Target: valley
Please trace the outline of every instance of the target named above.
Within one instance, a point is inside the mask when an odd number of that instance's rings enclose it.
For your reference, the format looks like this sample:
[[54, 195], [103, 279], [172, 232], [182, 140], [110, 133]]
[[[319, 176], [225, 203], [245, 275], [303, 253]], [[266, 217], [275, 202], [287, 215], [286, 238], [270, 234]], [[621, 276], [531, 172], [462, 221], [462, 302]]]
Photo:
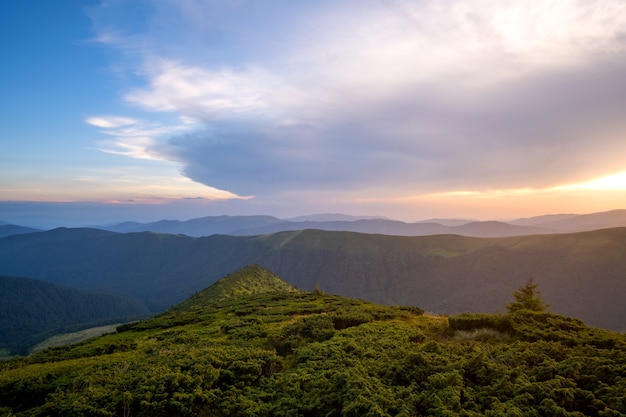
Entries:
[[474, 238], [455, 235], [442, 235], [409, 237], [312, 230], [293, 231], [257, 236], [236, 236], [216, 235], [200, 238], [178, 235], [150, 233], [115, 233], [92, 229], [62, 229], [0, 238], [0, 275], [27, 277], [82, 290], [103, 291], [137, 300], [153, 313], [163, 311], [225, 275], [249, 264], [258, 263], [280, 275], [289, 277], [290, 283], [304, 290], [311, 290], [317, 285], [326, 292], [386, 304], [416, 305], [436, 314], [455, 314], [463, 312], [499, 312], [513, 290], [532, 275], [539, 283], [545, 298], [555, 312], [582, 319], [590, 325], [622, 331], [626, 328], [626, 306], [622, 301], [626, 296], [626, 228], [614, 228], [581, 233], [521, 236], [502, 238]]
[[[302, 229], [255, 235], [227, 234], [235, 228], [280, 224], [272, 216], [218, 216], [183, 222], [158, 222], [153, 225], [168, 226], [173, 231], [182, 224], [192, 228], [219, 224], [225, 234], [196, 237], [178, 233], [136, 232], [116, 232], [93, 228], [61, 228], [45, 231], [17, 228], [17, 232], [0, 239], [0, 281], [4, 299], [0, 329], [0, 349], [23, 355], [47, 337], [97, 326], [143, 318], [162, 312], [245, 265], [258, 264], [288, 278], [291, 285], [306, 291], [318, 288], [328, 293], [389, 305], [414, 305], [434, 314], [501, 313], [512, 291], [532, 276], [537, 281], [553, 312], [580, 319], [589, 325], [624, 332], [626, 328], [626, 280], [626, 228], [619, 227], [572, 233], [541, 234], [486, 238], [449, 234], [418, 236], [364, 233], [339, 230]], [[515, 221], [522, 227], [613, 224], [622, 218], [622, 211], [582, 215], [543, 216]], [[389, 224], [390, 219], [362, 218], [328, 214], [289, 220], [293, 225], [338, 225]], [[457, 228], [483, 227], [498, 222], [466, 223], [439, 219], [441, 223]]]

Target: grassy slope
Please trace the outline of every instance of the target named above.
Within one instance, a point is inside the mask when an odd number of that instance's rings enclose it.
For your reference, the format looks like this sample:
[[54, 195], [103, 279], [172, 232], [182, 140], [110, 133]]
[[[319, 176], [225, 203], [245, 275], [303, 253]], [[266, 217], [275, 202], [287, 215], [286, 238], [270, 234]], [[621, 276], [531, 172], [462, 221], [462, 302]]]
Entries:
[[279, 278], [270, 271], [258, 265], [250, 265], [223, 278], [209, 287], [196, 293], [187, 300], [173, 308], [172, 311], [185, 310], [194, 307], [198, 305], [202, 306], [227, 299], [233, 297], [271, 292], [298, 292], [297, 288]]
[[115, 333], [117, 329], [122, 323], [115, 323], [112, 324], [84, 329], [74, 332], [60, 334], [50, 337], [33, 347], [30, 352], [31, 354], [40, 352], [52, 347], [56, 347], [81, 342], [81, 341], [109, 333]]
[[493, 239], [478, 239], [451, 235], [420, 237], [398, 237], [349, 233], [308, 231], [291, 234], [277, 234], [258, 238], [267, 241], [272, 251], [264, 255], [262, 263], [282, 276], [288, 276], [301, 288], [310, 289], [316, 283], [329, 292], [382, 303], [419, 305], [429, 311], [451, 314], [466, 312], [501, 312], [513, 291], [533, 275], [539, 283], [544, 299], [551, 304], [554, 311], [579, 318], [592, 325], [621, 330], [626, 330], [626, 253], [626, 228], [572, 234], [529, 236]]
[[[550, 314], [523, 312], [511, 316], [467, 315], [448, 319], [422, 316], [420, 309], [382, 306], [368, 302], [317, 293], [281, 292], [270, 286], [260, 292], [223, 298], [219, 292], [207, 291], [155, 318], [123, 327], [116, 333], [74, 345], [57, 348], [0, 365], [0, 413], [24, 415], [245, 416], [331, 415], [378, 416], [454, 415], [467, 416], [533, 415], [537, 416], [626, 415], [626, 338], [619, 334], [587, 327], [579, 321]], [[254, 267], [227, 285], [239, 289], [237, 281], [264, 271]]]

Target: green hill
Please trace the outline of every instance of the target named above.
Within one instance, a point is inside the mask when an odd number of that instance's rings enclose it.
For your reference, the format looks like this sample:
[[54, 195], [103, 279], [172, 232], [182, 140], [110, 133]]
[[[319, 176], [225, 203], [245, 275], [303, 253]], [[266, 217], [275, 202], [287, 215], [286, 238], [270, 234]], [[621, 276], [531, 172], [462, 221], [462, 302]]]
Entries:
[[199, 306], [201, 307], [205, 305], [233, 297], [274, 292], [298, 292], [297, 288], [286, 282], [278, 277], [270, 271], [258, 265], [254, 264], [237, 271], [221, 279], [207, 288], [196, 293], [187, 300], [176, 307], [176, 309], [187, 309]]
[[270, 274], [254, 266], [158, 316], [118, 328], [118, 332], [73, 345], [55, 348], [24, 358], [19, 358], [0, 364], [0, 414], [15, 416], [458, 416], [625, 416], [626, 408], [626, 336], [585, 326], [581, 321], [554, 314], [523, 310], [506, 315], [466, 314], [449, 318], [425, 316], [419, 308], [381, 305], [332, 295], [294, 291], [284, 283], [287, 291], [276, 291], [274, 276], [260, 292], [232, 295], [229, 288], [239, 288], [257, 274]]
[[149, 311], [139, 302], [122, 296], [83, 291], [31, 279], [0, 276], [0, 292], [2, 299], [0, 306], [0, 349], [8, 350], [14, 354], [26, 354], [32, 346], [48, 337], [58, 333], [109, 323], [115, 323], [149, 315]]

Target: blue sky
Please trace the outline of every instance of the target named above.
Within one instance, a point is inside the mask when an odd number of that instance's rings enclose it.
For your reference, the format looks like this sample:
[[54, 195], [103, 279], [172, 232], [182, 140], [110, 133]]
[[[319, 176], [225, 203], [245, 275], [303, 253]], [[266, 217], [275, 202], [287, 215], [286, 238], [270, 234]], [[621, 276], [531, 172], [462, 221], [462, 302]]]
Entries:
[[0, 220], [32, 220], [41, 215], [81, 223], [133, 219], [184, 218], [220, 214], [270, 214], [285, 217], [317, 212], [341, 212], [416, 220], [433, 217], [508, 218], [563, 212], [585, 213], [626, 207], [626, 5], [621, 1], [459, 1], [368, 1], [141, 0], [67, 1], [24, 0], [0, 5], [0, 25], [3, 60], [0, 81]]

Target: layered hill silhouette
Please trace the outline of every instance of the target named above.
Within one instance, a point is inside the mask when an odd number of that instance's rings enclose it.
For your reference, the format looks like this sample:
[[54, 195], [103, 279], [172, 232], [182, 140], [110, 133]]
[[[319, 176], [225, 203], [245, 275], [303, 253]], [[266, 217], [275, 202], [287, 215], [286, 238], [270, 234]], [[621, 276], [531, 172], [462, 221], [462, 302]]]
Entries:
[[[123, 233], [151, 231], [149, 232], [181, 234], [196, 237], [208, 236], [215, 234], [225, 234], [239, 236], [246, 236], [311, 229], [331, 231], [348, 231], [373, 234], [382, 234], [404, 236], [417, 236], [439, 234], [456, 234], [479, 237], [496, 237], [548, 233], [552, 233], [551, 229], [522, 225], [515, 225], [497, 221], [474, 222], [470, 221], [461, 224], [447, 225], [435, 222], [424, 222], [408, 223], [400, 221], [380, 218], [354, 219], [346, 220], [350, 216], [311, 216], [314, 220], [307, 220], [309, 216], [296, 220], [283, 220], [270, 216], [211, 216], [184, 221], [172, 220], [166, 220], [150, 223], [127, 222], [111, 226], [100, 226], [99, 229]], [[344, 220], [322, 220], [325, 218], [335, 218]]]
[[183, 221], [175, 220], [165, 220], [149, 223], [126, 222], [110, 226], [99, 226], [100, 229], [124, 233], [149, 231], [159, 233], [183, 234], [195, 237], [207, 236], [212, 234], [245, 235], [256, 235], [308, 229], [314, 229], [330, 231], [349, 231], [362, 233], [407, 236], [420, 236], [440, 234], [455, 234], [474, 237], [499, 237], [584, 231], [589, 231], [603, 228], [626, 227], [626, 210], [615, 210], [607, 212], [582, 215], [568, 214], [541, 216], [507, 222], [499, 221], [481, 221], [436, 219], [411, 223], [376, 217], [359, 217], [336, 214], [324, 214], [298, 217], [291, 219], [281, 219], [270, 216], [211, 216]]
[[26, 354], [30, 347], [50, 336], [57, 333], [104, 324], [126, 321], [140, 317], [145, 318], [149, 313], [148, 309], [140, 302], [124, 296], [83, 291], [32, 279], [0, 276], [0, 292], [2, 299], [0, 306], [0, 349], [7, 349], [16, 354]]
[[523, 415], [567, 416], [596, 415], [626, 415], [626, 336], [614, 332], [587, 327], [579, 320], [551, 313], [522, 310], [499, 315], [467, 314], [447, 318], [426, 315], [417, 307], [387, 306], [322, 293], [297, 291], [269, 271], [254, 264], [235, 273], [167, 311], [148, 320], [119, 326], [116, 333], [0, 363], [0, 414], [20, 416], [44, 415], [161, 416], [377, 416], [455, 415], [464, 416]]
[[235, 236], [217, 235], [201, 238], [169, 234], [135, 233], [122, 234], [90, 229], [63, 229], [0, 238], [0, 275], [25, 276], [84, 290], [104, 290], [138, 299], [153, 312], [163, 311], [224, 276], [248, 264], [257, 263], [290, 279], [290, 284], [309, 291], [317, 285], [325, 292], [387, 304], [416, 305], [434, 313], [453, 314], [464, 312], [500, 312], [513, 291], [531, 276], [538, 282], [546, 300], [555, 312], [582, 319], [588, 324], [618, 330], [626, 329], [626, 228], [616, 228], [582, 233], [492, 238], [475, 238], [452, 235], [409, 237], [312, 230], [287, 232], [258, 236]]
[[[349, 231], [372, 234], [383, 234], [403, 236], [423, 236], [439, 234], [455, 234], [474, 237], [501, 237], [540, 234], [567, 233], [617, 227], [626, 227], [626, 210], [614, 210], [606, 212], [586, 214], [565, 214], [547, 215], [507, 221], [478, 221], [458, 219], [433, 219], [409, 223], [376, 216], [353, 216], [342, 214], [321, 214], [295, 217], [290, 219], [281, 219], [266, 215], [238, 216], [210, 216], [186, 220], [163, 220], [147, 223], [129, 221], [116, 224], [89, 226], [93, 228], [121, 233], [149, 232], [175, 234], [182, 234], [195, 237], [223, 234], [239, 236], [248, 236], [298, 230], [313, 229], [332, 231]], [[41, 230], [28, 227], [0, 222], [0, 237], [16, 234], [35, 232]]]
[[626, 227], [626, 210], [621, 209], [604, 212], [594, 213], [578, 215], [574, 214], [548, 215], [524, 219], [515, 220], [509, 223], [516, 225], [537, 227], [557, 231], [561, 231], [570, 232], [595, 230], [605, 228], [622, 227]]
[[27, 233], [38, 232], [42, 230], [29, 227], [22, 226], [0, 222], [0, 238], [11, 235], [22, 234]]

